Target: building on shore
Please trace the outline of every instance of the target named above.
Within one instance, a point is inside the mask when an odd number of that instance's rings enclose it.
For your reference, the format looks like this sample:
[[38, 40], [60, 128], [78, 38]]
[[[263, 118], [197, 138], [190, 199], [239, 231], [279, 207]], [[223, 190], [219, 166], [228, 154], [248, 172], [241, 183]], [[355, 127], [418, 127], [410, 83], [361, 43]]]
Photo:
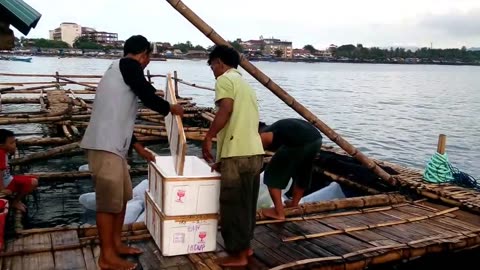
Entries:
[[270, 56], [274, 56], [282, 58], [293, 58], [293, 47], [291, 41], [283, 41], [279, 39], [272, 38], [264, 39], [262, 35], [259, 40], [253, 40], [243, 41], [239, 43], [243, 48], [245, 53], [252, 55], [256, 55], [261, 54]]
[[49, 31], [50, 39], [55, 40], [63, 41], [67, 43], [72, 46], [77, 38], [82, 37], [86, 37], [92, 41], [105, 46], [119, 46], [122, 42], [118, 40], [118, 34], [109, 32], [101, 31], [97, 31], [96, 29], [89, 27], [83, 27], [77, 23], [67, 22], [62, 22], [58, 28]]
[[170, 42], [154, 42], [152, 43], [153, 49], [153, 54], [156, 54], [165, 53], [166, 51], [174, 49]]

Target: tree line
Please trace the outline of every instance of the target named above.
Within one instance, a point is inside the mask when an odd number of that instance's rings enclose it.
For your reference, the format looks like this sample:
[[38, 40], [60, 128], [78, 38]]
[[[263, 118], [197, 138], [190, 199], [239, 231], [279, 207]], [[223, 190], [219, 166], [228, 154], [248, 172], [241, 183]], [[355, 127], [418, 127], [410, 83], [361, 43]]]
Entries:
[[[424, 47], [417, 50], [413, 50], [402, 48], [396, 48], [384, 49], [377, 47], [366, 48], [359, 44], [356, 46], [352, 44], [349, 44], [329, 49], [332, 53], [334, 57], [339, 58], [344, 57], [352, 59], [356, 59], [365, 60], [369, 59], [374, 60], [382, 60], [390, 58], [416, 58], [428, 60], [457, 60], [465, 62], [471, 62], [480, 61], [480, 51], [470, 51], [464, 46], [461, 48], [437, 49]], [[309, 51], [313, 54], [317, 50], [311, 45], [305, 45], [304, 49]]]

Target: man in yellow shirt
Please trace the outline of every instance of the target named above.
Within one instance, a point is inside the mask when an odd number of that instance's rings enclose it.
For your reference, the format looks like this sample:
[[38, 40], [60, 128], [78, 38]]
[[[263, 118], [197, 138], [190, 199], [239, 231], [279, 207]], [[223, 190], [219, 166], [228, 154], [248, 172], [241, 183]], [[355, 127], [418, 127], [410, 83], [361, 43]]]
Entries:
[[[222, 259], [220, 264], [227, 267], [244, 266], [248, 264], [248, 256], [254, 254], [249, 242], [253, 239], [256, 217], [256, 206], [259, 189], [259, 176], [263, 163], [263, 156], [264, 152], [261, 139], [258, 133], [259, 115], [256, 94], [237, 69], [240, 61], [239, 54], [232, 48], [225, 46], [216, 46], [209, 56], [208, 62], [216, 78], [215, 93], [215, 102], [217, 109], [216, 115], [206, 136], [202, 148], [203, 156], [207, 162], [214, 163], [213, 168], [219, 170], [221, 175], [220, 210], [221, 232], [225, 243], [225, 247], [230, 256]], [[216, 135], [217, 141], [217, 153], [215, 162], [211, 153], [212, 145], [212, 140]]]

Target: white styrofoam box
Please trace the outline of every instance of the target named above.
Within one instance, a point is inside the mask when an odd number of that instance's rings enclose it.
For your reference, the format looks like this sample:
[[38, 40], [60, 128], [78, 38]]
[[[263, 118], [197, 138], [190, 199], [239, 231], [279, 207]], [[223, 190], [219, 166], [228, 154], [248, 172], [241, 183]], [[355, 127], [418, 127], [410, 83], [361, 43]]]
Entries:
[[174, 256], [194, 253], [211, 252], [216, 250], [216, 243], [218, 219], [218, 215], [216, 214], [168, 217], [164, 215], [154, 201], [148, 190], [145, 194], [146, 198], [146, 222], [147, 228], [157, 246], [161, 251], [163, 256]]
[[204, 160], [194, 156], [185, 156], [184, 173], [181, 177], [176, 174], [173, 163], [172, 156], [156, 156], [156, 163], [150, 162], [148, 173], [150, 193], [162, 212], [168, 216], [194, 215], [203, 214], [213, 214], [218, 213], [219, 209], [220, 181], [220, 174], [216, 172], [211, 172], [211, 168]]

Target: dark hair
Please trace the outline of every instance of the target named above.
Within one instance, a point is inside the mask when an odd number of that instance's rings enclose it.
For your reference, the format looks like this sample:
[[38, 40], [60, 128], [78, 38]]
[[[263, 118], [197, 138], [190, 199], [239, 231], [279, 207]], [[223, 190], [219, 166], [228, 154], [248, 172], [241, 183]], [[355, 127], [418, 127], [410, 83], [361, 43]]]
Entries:
[[258, 131], [260, 134], [264, 129], [268, 127], [268, 126], [265, 122], [261, 122], [260, 120], [259, 124]]
[[15, 137], [14, 132], [13, 132], [9, 130], [4, 129], [0, 129], [0, 144], [5, 144], [7, 139], [7, 138], [11, 137]]
[[240, 56], [237, 51], [233, 48], [225, 45], [219, 45], [214, 47], [212, 51], [210, 52], [208, 62], [206, 62], [210, 65], [213, 59], [219, 59], [226, 65], [232, 67], [237, 68], [240, 62]]
[[144, 36], [140, 35], [134, 35], [129, 38], [125, 41], [124, 48], [124, 56], [128, 55], [129, 54], [139, 54], [144, 52], [151, 53], [152, 51], [152, 46], [151, 44]]

